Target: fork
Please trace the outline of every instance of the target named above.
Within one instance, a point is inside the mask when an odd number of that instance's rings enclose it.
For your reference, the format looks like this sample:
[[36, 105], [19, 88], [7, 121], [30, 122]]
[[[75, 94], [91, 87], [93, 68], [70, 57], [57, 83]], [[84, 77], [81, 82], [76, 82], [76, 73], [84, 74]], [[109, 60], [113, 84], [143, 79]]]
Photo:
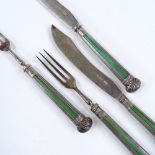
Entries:
[[134, 155], [149, 155], [133, 138], [121, 127], [102, 109], [99, 105], [95, 103], [84, 94], [77, 86], [75, 78], [59, 63], [46, 51], [45, 50], [43, 51], [47, 54], [46, 55], [45, 57], [41, 52], [40, 54], [42, 58], [46, 61], [46, 63], [41, 59], [37, 56], [36, 56], [37, 58], [44, 66], [60, 83], [67, 88], [72, 89], [78, 93], [87, 104], [88, 105], [89, 105], [92, 112], [109, 128], [117, 137]]
[[[4, 35], [0, 33], [0, 51], [3, 51], [8, 53], [11, 54], [20, 65], [23, 68], [24, 72], [28, 74], [44, 91], [49, 97], [52, 101], [53, 100], [56, 104], [76, 126], [79, 132], [83, 133], [88, 131], [91, 127], [92, 126], [92, 122], [91, 118], [87, 117], [83, 114], [77, 109], [53, 87], [47, 80], [43, 78], [41, 74], [40, 74], [31, 66], [25, 63], [19, 56], [15, 54], [13, 50], [11, 49], [10, 42]], [[53, 124], [54, 126], [54, 123]]]

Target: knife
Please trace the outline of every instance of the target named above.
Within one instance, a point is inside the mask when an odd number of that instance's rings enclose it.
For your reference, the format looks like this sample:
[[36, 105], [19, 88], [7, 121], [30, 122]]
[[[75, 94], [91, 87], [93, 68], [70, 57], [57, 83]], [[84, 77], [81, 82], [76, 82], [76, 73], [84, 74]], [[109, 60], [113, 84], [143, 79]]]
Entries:
[[133, 92], [140, 88], [141, 83], [140, 80], [134, 77], [115, 59], [92, 37], [84, 30], [77, 20], [70, 11], [61, 4], [56, 0], [40, 0], [51, 10], [66, 23], [81, 37], [84, 41], [101, 59], [105, 64], [121, 82], [126, 88], [127, 91], [129, 92]]
[[52, 34], [55, 42], [58, 47], [67, 58], [78, 68], [91, 80], [103, 90], [114, 98], [122, 104], [123, 104], [128, 111], [140, 122], [154, 135], [155, 135], [155, 122], [151, 119], [135, 105], [126, 97], [111, 79], [105, 75], [89, 62], [86, 57], [82, 54], [71, 39], [57, 28], [54, 26], [52, 26]]

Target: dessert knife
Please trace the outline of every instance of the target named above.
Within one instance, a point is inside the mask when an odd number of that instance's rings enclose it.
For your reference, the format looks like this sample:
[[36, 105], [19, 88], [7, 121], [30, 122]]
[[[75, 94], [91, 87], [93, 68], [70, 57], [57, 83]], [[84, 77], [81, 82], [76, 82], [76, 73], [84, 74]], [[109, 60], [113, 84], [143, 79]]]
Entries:
[[129, 100], [117, 86], [110, 78], [105, 75], [89, 62], [86, 57], [82, 54], [71, 39], [57, 28], [54, 26], [52, 26], [52, 31], [53, 37], [55, 42], [58, 47], [67, 58], [78, 68], [91, 80], [95, 83], [103, 90], [111, 96], [117, 100], [122, 104], [123, 104], [128, 111], [140, 122], [154, 135], [155, 135], [155, 122], [151, 119], [135, 105]]
[[118, 61], [114, 58], [92, 37], [85, 31], [71, 12], [56, 0], [40, 0], [51, 10], [60, 18], [72, 28], [84, 41], [101, 59], [105, 64], [115, 75], [121, 82], [126, 88], [127, 91], [129, 92], [133, 92], [137, 90], [139, 88], [141, 84], [140, 80], [132, 76]]

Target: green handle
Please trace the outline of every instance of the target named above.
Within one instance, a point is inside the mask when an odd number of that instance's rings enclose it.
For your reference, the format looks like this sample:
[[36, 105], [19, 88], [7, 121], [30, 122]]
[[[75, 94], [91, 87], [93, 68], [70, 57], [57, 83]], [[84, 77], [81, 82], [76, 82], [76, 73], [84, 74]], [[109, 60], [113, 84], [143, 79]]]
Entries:
[[155, 135], [155, 122], [152, 120], [143, 112], [136, 106], [123, 94], [122, 94], [120, 98], [118, 100], [121, 104], [125, 106], [126, 110], [127, 108], [129, 112], [140, 122], [154, 135]]
[[98, 118], [111, 130], [120, 140], [134, 155], [148, 155], [150, 154], [146, 152], [138, 143], [121, 128], [110, 116], [97, 105], [94, 105], [91, 110], [95, 113]]
[[58, 92], [55, 88], [50, 85], [41, 75], [37, 74], [33, 77], [37, 82], [41, 87], [42, 87], [45, 92], [60, 108], [74, 123], [77, 127], [80, 132], [85, 132], [89, 130], [91, 128], [92, 124], [92, 120], [88, 117], [86, 117], [80, 112], [72, 105], [59, 93]]
[[150, 118], [136, 106], [134, 104], [129, 110], [131, 114], [143, 124], [155, 137], [155, 122]]
[[122, 81], [123, 81], [128, 78], [129, 74], [128, 71], [125, 70], [111, 55], [98, 43], [91, 37], [90, 36], [89, 34], [85, 32], [85, 35], [84, 33], [83, 37], [87, 42], [89, 45], [93, 50], [94, 51], [102, 58], [103, 61], [104, 59], [104, 63], [111, 69], [109, 70], [112, 70], [115, 75], [119, 77], [118, 78]]
[[92, 37], [81, 27], [79, 27], [76, 31], [82, 38], [85, 42], [92, 50], [93, 51], [99, 56], [104, 63], [112, 72], [122, 83], [126, 88], [127, 91], [130, 92], [134, 92], [138, 89], [139, 89], [141, 84], [140, 80], [136, 78], [131, 75], [130, 74], [122, 65], [107, 52], [96, 40]]

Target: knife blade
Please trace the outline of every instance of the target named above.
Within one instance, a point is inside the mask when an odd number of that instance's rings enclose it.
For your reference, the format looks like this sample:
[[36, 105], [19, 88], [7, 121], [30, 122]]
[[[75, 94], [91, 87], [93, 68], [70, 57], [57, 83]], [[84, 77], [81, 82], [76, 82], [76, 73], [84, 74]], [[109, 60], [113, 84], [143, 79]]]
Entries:
[[54, 10], [52, 11], [57, 14], [57, 16], [61, 19], [67, 24], [71, 27], [74, 28], [77, 24], [78, 26], [78, 22], [77, 20], [69, 10], [67, 9], [57, 1], [55, 0], [41, 0], [43, 3], [47, 5], [50, 10]]
[[107, 93], [115, 98], [117, 98], [122, 94], [118, 87], [114, 84], [114, 82], [100, 71], [93, 65], [89, 62], [85, 56], [81, 53], [71, 39], [59, 30], [54, 26], [52, 26], [52, 32], [55, 42], [59, 48], [72, 63], [77, 67], [91, 80], [95, 83], [102, 89], [104, 89]]
[[131, 75], [122, 65], [105, 50], [94, 38], [85, 31], [71, 12], [56, 0], [40, 0], [51, 10], [75, 31], [92, 50], [92, 51], [96, 53], [103, 62], [111, 71], [121, 82], [126, 88], [127, 91], [129, 92], [133, 92], [140, 88], [141, 83], [140, 80]]
[[89, 62], [85, 56], [81, 53], [74, 43], [71, 38], [70, 38], [53, 25], [52, 27], [52, 34], [55, 42], [58, 47], [66, 57], [90, 79], [103, 90], [117, 100], [123, 105], [124, 105], [127, 110], [141, 123], [154, 135], [155, 135], [155, 122], [150, 118], [135, 105], [125, 96], [117, 86], [110, 78], [105, 75]]

